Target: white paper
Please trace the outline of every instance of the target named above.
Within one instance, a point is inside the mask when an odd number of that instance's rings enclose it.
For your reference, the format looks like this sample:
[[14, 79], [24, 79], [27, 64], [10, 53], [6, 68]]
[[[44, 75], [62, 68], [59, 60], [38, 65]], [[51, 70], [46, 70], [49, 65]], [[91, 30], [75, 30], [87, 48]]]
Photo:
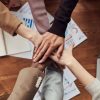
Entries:
[[76, 78], [70, 70], [66, 67], [63, 71], [64, 72], [63, 77], [63, 83], [64, 87], [66, 87], [70, 84], [74, 82], [76, 79]]
[[75, 47], [85, 40], [87, 39], [86, 35], [84, 34], [74, 21], [72, 18], [67, 27], [67, 29], [65, 33], [65, 48], [69, 47], [70, 45], [74, 45], [74, 47]]
[[18, 13], [21, 13], [26, 14], [26, 13], [30, 15], [31, 15], [31, 10], [28, 2], [26, 2], [18, 11]]
[[4, 34], [5, 41], [7, 53], [7, 55], [13, 54], [22, 53], [27, 51], [31, 51], [28, 40], [27, 40], [24, 38], [18, 35], [13, 37], [6, 32], [2, 33]]
[[6, 53], [4, 41], [2, 30], [0, 28], [0, 56], [2, 56], [6, 55]]
[[64, 96], [63, 100], [69, 100], [75, 96], [79, 94], [80, 94], [80, 92], [76, 86], [74, 82], [71, 84], [70, 83], [68, 87], [64, 87]]
[[100, 81], [100, 55], [97, 60], [97, 66], [96, 75], [96, 79], [97, 77]]

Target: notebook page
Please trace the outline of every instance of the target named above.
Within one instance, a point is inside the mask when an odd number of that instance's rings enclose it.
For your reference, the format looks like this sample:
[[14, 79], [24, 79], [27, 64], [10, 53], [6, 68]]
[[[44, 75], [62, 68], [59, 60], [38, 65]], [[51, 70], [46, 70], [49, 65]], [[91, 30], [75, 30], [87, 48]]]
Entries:
[[29, 44], [28, 40], [27, 40], [24, 38], [18, 35], [16, 36], [12, 36], [6, 32], [4, 31], [3, 33], [4, 35], [6, 47], [7, 55], [20, 53], [23, 52], [30, 51], [31, 50]]
[[5, 45], [3, 35], [1, 28], [0, 31], [0, 56], [2, 56], [6, 55]]

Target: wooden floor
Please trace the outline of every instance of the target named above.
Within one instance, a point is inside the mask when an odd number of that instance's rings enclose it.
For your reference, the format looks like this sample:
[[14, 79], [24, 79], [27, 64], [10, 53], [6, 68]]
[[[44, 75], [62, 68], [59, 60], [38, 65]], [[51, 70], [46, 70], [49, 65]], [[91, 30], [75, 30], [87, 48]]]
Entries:
[[[100, 53], [100, 0], [80, 0], [76, 8], [73, 13], [72, 17], [75, 21], [80, 27], [85, 34], [87, 35], [88, 39], [76, 48], [75, 47], [74, 54], [75, 56], [79, 61], [91, 74], [95, 76], [96, 72], [96, 62], [97, 58]], [[1, 57], [0, 60], [0, 100], [6, 100], [6, 99], [11, 91], [14, 85], [16, 78], [18, 74], [18, 73], [22, 68], [27, 67], [31, 65], [31, 60], [22, 59], [20, 58], [16, 58], [7, 56], [5, 57]], [[81, 92], [81, 94], [73, 98], [72, 100], [91, 100], [91, 96], [85, 91], [83, 86], [82, 85], [79, 81], [76, 81], [77, 85], [79, 88]], [[59, 0], [46, 0], [47, 11], [48, 9], [53, 15], [55, 11], [59, 2]]]

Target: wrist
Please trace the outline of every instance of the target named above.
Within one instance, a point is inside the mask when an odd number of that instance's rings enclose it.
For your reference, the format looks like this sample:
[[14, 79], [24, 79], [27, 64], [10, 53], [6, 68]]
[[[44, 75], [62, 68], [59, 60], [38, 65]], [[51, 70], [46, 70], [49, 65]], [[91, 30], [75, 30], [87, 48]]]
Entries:
[[69, 61], [65, 61], [65, 65], [68, 67], [72, 67], [76, 61], [76, 59], [72, 56]]
[[19, 24], [21, 25], [17, 28], [16, 33], [29, 40], [31, 40], [32, 36], [33, 38], [32, 34], [29, 33], [31, 33], [29, 28], [28, 28], [23, 24]]

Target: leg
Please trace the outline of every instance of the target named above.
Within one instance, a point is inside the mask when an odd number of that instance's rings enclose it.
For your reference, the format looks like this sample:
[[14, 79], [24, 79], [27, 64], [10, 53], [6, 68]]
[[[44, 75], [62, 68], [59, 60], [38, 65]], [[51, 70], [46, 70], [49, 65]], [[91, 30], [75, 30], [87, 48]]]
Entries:
[[61, 70], [56, 67], [57, 65], [53, 62], [52, 64], [47, 67], [46, 71], [46, 75], [44, 79], [43, 87], [42, 92], [42, 100], [63, 100], [63, 90], [64, 92], [63, 87], [63, 74]]

